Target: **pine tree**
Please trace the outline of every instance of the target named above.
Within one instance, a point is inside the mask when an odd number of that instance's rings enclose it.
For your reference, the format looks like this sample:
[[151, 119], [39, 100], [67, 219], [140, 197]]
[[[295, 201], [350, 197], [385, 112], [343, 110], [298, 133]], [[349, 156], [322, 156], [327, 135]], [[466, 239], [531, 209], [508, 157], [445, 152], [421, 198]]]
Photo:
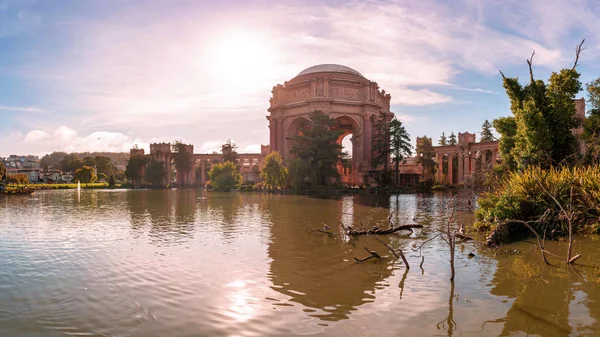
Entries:
[[441, 146], [446, 146], [447, 144], [447, 139], [444, 132], [443, 132], [438, 143]]
[[458, 144], [456, 134], [455, 136], [454, 132], [451, 132], [451, 134], [448, 139], [448, 145], [452, 145], [454, 146]]
[[405, 129], [400, 120], [394, 118], [390, 123], [390, 151], [394, 159], [395, 167], [395, 183], [398, 184], [399, 172], [399, 164], [408, 156], [412, 155], [412, 147], [410, 143], [410, 136]]
[[494, 137], [492, 132], [491, 131], [492, 124], [486, 119], [482, 126], [482, 131], [481, 133], [480, 142], [490, 142], [495, 140], [495, 137]]
[[434, 180], [434, 176], [436, 171], [436, 163], [434, 159], [436, 155], [435, 151], [432, 145], [432, 140], [426, 136], [421, 137], [423, 138], [418, 138], [416, 151], [417, 155], [417, 161], [422, 167], [423, 171], [421, 180], [424, 182], [430, 182]]
[[388, 171], [388, 159], [390, 156], [390, 124], [387, 119], [388, 114], [384, 111], [381, 111], [374, 119], [372, 141], [372, 150], [373, 154], [372, 163], [372, 168], [376, 169], [381, 166], [383, 166], [383, 172]]

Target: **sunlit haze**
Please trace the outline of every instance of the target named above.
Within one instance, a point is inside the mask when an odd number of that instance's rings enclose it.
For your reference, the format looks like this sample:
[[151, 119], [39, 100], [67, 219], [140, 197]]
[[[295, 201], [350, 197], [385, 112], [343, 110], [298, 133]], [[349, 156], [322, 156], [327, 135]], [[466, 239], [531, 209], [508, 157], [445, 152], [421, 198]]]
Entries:
[[404, 123], [413, 140], [418, 136], [427, 135], [436, 139], [444, 132], [479, 131], [484, 120], [510, 114], [509, 103], [501, 84], [499, 69], [509, 76], [528, 77], [528, 70], [525, 61], [535, 49], [534, 69], [536, 77], [546, 79], [552, 70], [572, 66], [575, 46], [586, 37], [586, 48], [582, 54], [580, 69], [584, 83], [598, 76], [600, 47], [597, 37], [600, 30], [600, 4], [594, 1], [351, 1], [219, 1], [70, 1], [0, 0], [0, 156], [15, 154], [43, 154], [54, 151], [127, 151], [136, 144], [146, 150], [151, 142], [180, 140], [194, 145], [196, 153], [217, 151], [224, 140], [233, 139], [241, 152], [259, 152], [261, 144], [269, 143], [267, 112], [272, 87], [292, 78], [305, 68], [322, 63], [342, 64], [357, 70], [392, 95], [392, 110]]

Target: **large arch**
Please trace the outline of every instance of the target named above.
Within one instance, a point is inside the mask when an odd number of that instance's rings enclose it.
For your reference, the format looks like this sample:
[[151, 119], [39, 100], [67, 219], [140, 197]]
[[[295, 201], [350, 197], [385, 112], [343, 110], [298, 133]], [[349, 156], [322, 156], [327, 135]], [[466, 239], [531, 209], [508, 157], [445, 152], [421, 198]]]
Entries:
[[323, 112], [336, 121], [336, 127], [344, 131], [340, 141], [351, 132], [352, 136], [352, 160], [351, 177], [347, 182], [354, 185], [368, 183], [373, 158], [372, 143], [374, 119], [379, 117], [381, 112], [385, 112], [389, 121], [393, 116], [390, 110], [391, 96], [380, 89], [377, 83], [367, 79], [358, 72], [348, 67], [337, 65], [325, 64], [311, 67], [306, 69], [290, 80], [273, 87], [268, 116], [270, 132], [269, 151], [279, 151], [286, 163], [294, 157], [291, 153], [292, 143], [288, 138], [298, 134], [311, 112], [318, 110]]

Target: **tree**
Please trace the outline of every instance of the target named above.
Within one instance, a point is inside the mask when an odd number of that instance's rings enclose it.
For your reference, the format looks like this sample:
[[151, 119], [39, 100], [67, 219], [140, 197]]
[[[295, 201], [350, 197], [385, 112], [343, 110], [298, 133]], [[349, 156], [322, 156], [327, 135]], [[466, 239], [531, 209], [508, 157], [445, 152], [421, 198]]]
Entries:
[[114, 174], [113, 176], [112, 174], [109, 178], [108, 183], [109, 187], [110, 185], [111, 187], [116, 185], [116, 182]]
[[237, 152], [237, 145], [230, 139], [229, 139], [221, 146], [221, 150], [224, 162], [232, 162], [236, 164], [237, 166], [238, 162], [239, 156]]
[[43, 166], [43, 170], [44, 172], [48, 172], [49, 170], [48, 164], [44, 164]]
[[264, 181], [267, 188], [272, 190], [279, 188], [284, 188], [287, 178], [288, 172], [287, 168], [283, 164], [282, 159], [278, 151], [274, 151], [267, 155], [264, 159], [263, 165], [260, 171], [260, 176]]
[[242, 176], [239, 172], [236, 164], [230, 161], [220, 164], [216, 164], [212, 165], [209, 175], [211, 183], [214, 189], [218, 191], [229, 191], [238, 187], [242, 182]]
[[291, 151], [299, 159], [305, 162], [314, 174], [304, 174], [310, 177], [310, 183], [313, 185], [327, 185], [329, 178], [339, 178], [339, 173], [337, 169], [337, 165], [342, 158], [342, 145], [337, 142], [343, 131], [339, 130], [331, 130], [336, 122], [320, 111], [314, 111], [309, 116], [310, 120], [306, 128], [302, 130], [303, 134], [289, 138], [293, 143]]
[[157, 186], [161, 184], [164, 180], [167, 174], [165, 168], [164, 163], [152, 160], [147, 164], [145, 172], [145, 179], [149, 184], [153, 186]]
[[515, 151], [514, 151], [516, 139], [517, 131], [517, 126], [516, 121], [514, 117], [503, 117], [497, 119], [493, 121], [493, 126], [502, 136], [499, 141], [499, 152], [501, 153], [503, 161], [503, 165], [505, 165], [507, 169], [512, 170], [516, 169], [518, 160], [518, 157], [515, 158]]
[[96, 176], [94, 168], [89, 166], [83, 166], [75, 171], [75, 175], [74, 180], [83, 183], [90, 183], [96, 181]]
[[52, 152], [52, 153], [45, 155], [41, 158], [40, 165], [43, 167], [47, 166], [51, 168], [57, 169], [60, 168], [60, 164], [61, 160], [68, 154], [65, 152]]
[[125, 172], [125, 176], [133, 182], [137, 181], [141, 181], [142, 177], [142, 171], [148, 162], [145, 156], [139, 155], [131, 156], [127, 163]]
[[598, 78], [593, 81], [586, 84], [586, 89], [588, 93], [588, 101], [590, 104], [591, 109], [588, 110], [588, 116], [583, 124], [584, 131], [582, 137], [585, 142], [584, 152], [582, 160], [584, 164], [596, 164], [600, 163], [600, 78]]
[[97, 181], [104, 181], [104, 183], [107, 179], [107, 175], [103, 173], [98, 173], [97, 176]]
[[384, 172], [388, 171], [390, 152], [390, 124], [388, 120], [388, 113], [381, 111], [374, 119], [372, 142], [372, 150], [373, 154], [372, 163], [372, 168], [376, 169], [382, 165]]
[[454, 132], [451, 132], [451, 134], [448, 139], [448, 145], [450, 145], [454, 146], [458, 144], [456, 134], [455, 136]]
[[94, 157], [94, 162], [98, 173], [103, 173], [107, 175], [107, 176], [114, 175], [117, 171], [117, 169], [110, 158], [105, 156], [98, 156]]
[[96, 167], [96, 162], [94, 158], [90, 156], [87, 156], [83, 158], [82, 162], [84, 166]]
[[447, 144], [447, 139], [444, 132], [443, 131], [439, 141], [438, 142], [439, 145], [442, 146], [446, 146]]
[[27, 174], [7, 174], [7, 182], [11, 184], [28, 184], [29, 182], [29, 178]]
[[5, 165], [1, 162], [0, 163], [0, 183], [4, 182], [6, 179], [6, 169]]
[[63, 157], [59, 164], [60, 168], [63, 172], [71, 172], [75, 171], [83, 166], [83, 164], [81, 160], [77, 158], [76, 154], [71, 153]]
[[405, 129], [400, 120], [394, 118], [390, 123], [390, 151], [394, 159], [395, 167], [395, 183], [398, 184], [399, 178], [399, 164], [408, 156], [412, 155], [412, 147], [410, 143], [410, 136]]
[[[516, 128], [515, 134], [507, 134], [514, 142], [510, 153], [502, 152], [507, 149], [501, 149], [502, 158], [510, 158], [516, 168], [523, 168], [529, 165], [537, 165], [543, 168], [559, 165], [574, 157], [577, 152], [577, 142], [571, 130], [578, 125], [575, 115], [575, 107], [572, 100], [582, 87], [576, 67], [582, 47], [583, 40], [576, 50], [576, 59], [572, 68], [566, 68], [551, 74], [547, 84], [542, 80], [534, 79], [532, 68], [534, 52], [527, 62], [529, 67], [530, 82], [523, 87], [516, 78], [508, 78], [501, 72], [504, 87], [511, 102], [511, 110], [514, 116], [514, 121]], [[501, 129], [495, 128], [504, 137]]]
[[436, 171], [436, 163], [434, 159], [436, 155], [432, 143], [431, 138], [424, 136], [417, 139], [417, 146], [416, 150], [417, 156], [417, 162], [421, 165], [423, 170], [422, 175], [421, 181], [427, 183], [431, 183], [434, 179]]
[[492, 131], [490, 129], [493, 125], [486, 119], [482, 126], [482, 131], [481, 133], [480, 142], [490, 142], [495, 140], [495, 136], [494, 138]]
[[289, 172], [288, 176], [290, 185], [295, 194], [301, 191], [306, 189], [309, 181], [316, 180], [315, 176], [315, 172], [311, 169], [308, 163], [298, 158], [289, 161]]
[[[193, 160], [192, 158], [193, 154], [188, 150], [188, 146], [178, 141], [175, 141], [172, 147], [173, 158], [175, 165], [176, 170], [179, 172], [179, 179], [184, 180], [187, 175], [193, 168]], [[187, 183], [184, 181], [177, 181], [179, 185]]]

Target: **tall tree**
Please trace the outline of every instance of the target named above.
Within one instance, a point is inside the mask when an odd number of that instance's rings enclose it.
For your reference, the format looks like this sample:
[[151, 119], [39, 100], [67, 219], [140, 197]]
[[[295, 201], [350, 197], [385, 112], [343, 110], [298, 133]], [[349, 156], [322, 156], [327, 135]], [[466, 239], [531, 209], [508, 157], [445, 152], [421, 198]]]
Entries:
[[142, 155], [135, 155], [130, 157], [127, 163], [125, 172], [125, 176], [132, 181], [132, 183], [142, 180], [142, 171], [148, 162], [146, 157]]
[[41, 159], [40, 164], [43, 168], [44, 165], [48, 165], [50, 168], [59, 169], [61, 160], [66, 156], [67, 156], [67, 152], [52, 152], [52, 153], [44, 155]]
[[88, 166], [92, 167], [96, 166], [96, 162], [94, 158], [95, 157], [87, 156], [83, 158], [82, 162], [83, 166]]
[[265, 185], [268, 189], [273, 190], [279, 188], [284, 188], [287, 178], [288, 172], [287, 168], [283, 164], [283, 162], [279, 152], [275, 151], [267, 155], [264, 159], [263, 165], [260, 171], [260, 177], [265, 181]]
[[590, 108], [588, 111], [588, 115], [583, 124], [584, 129], [583, 138], [585, 142], [585, 151], [582, 158], [584, 164], [600, 164], [600, 78], [598, 78], [585, 85], [588, 93], [588, 101]]
[[439, 141], [438, 142], [439, 145], [442, 146], [446, 146], [447, 144], [447, 139], [444, 132], [443, 131]]
[[176, 170], [182, 173], [186, 173], [192, 170], [192, 153], [188, 150], [186, 145], [176, 140], [172, 146], [173, 159], [175, 166]]
[[106, 156], [96, 156], [95, 155], [94, 160], [98, 173], [103, 173], [107, 175], [108, 176], [115, 174], [117, 170], [115, 166], [110, 158]]
[[434, 149], [432, 145], [432, 140], [426, 136], [422, 136], [424, 137], [418, 138], [416, 151], [417, 155], [417, 161], [422, 167], [423, 172], [422, 173], [421, 181], [427, 183], [432, 182], [434, 179], [436, 171], [436, 163], [434, 159], [436, 154]]
[[89, 166], [83, 166], [75, 171], [75, 173], [74, 180], [83, 183], [90, 183], [96, 181], [97, 177], [94, 168]]
[[164, 163], [151, 160], [147, 165], [145, 172], [145, 179], [150, 185], [155, 186], [162, 184], [167, 174], [166, 169]]
[[305, 162], [315, 174], [311, 182], [313, 185], [327, 185], [329, 178], [339, 178], [339, 173], [337, 169], [337, 165], [340, 161], [342, 157], [342, 145], [337, 142], [343, 131], [339, 130], [331, 130], [336, 122], [320, 111], [313, 111], [309, 117], [309, 122], [301, 135], [288, 138], [293, 142], [291, 152], [299, 159]]
[[230, 139], [229, 139], [221, 146], [221, 150], [223, 158], [223, 162], [232, 162], [238, 165], [238, 160], [239, 156], [237, 152], [237, 145]]
[[480, 138], [480, 142], [490, 142], [495, 140], [495, 139], [491, 130], [492, 124], [486, 119], [482, 126], [481, 136]]
[[[575, 107], [572, 100], [582, 87], [576, 67], [582, 47], [583, 40], [576, 50], [576, 59], [572, 68], [566, 68], [551, 74], [547, 85], [544, 81], [534, 79], [532, 68], [534, 52], [527, 62], [529, 67], [530, 82], [523, 87], [516, 78], [508, 78], [501, 72], [504, 87], [511, 102], [511, 110], [513, 114], [516, 131], [514, 135], [508, 133], [507, 137], [513, 137], [514, 143], [510, 153], [501, 152], [503, 158], [511, 158], [514, 162], [514, 166], [521, 168], [531, 165], [539, 165], [543, 167], [547, 167], [560, 164], [572, 157], [577, 151], [577, 142], [571, 130], [579, 124], [575, 118]], [[501, 135], [505, 136], [500, 128], [495, 128]]]
[[77, 158], [77, 156], [73, 153], [66, 155], [60, 162], [60, 169], [65, 172], [70, 172], [75, 171], [83, 166], [83, 164], [81, 160]]
[[451, 134], [448, 139], [448, 145], [452, 145], [454, 146], [458, 144], [456, 135], [455, 135], [453, 131], [452, 130]]
[[372, 168], [376, 169], [383, 165], [383, 172], [388, 171], [390, 152], [390, 124], [388, 120], [388, 115], [385, 111], [381, 111], [378, 115], [374, 116], [373, 121], [372, 148], [373, 157], [372, 158]]
[[395, 183], [397, 186], [399, 179], [399, 166], [400, 162], [403, 162], [406, 157], [412, 155], [412, 147], [410, 143], [410, 136], [405, 129], [400, 120], [394, 118], [390, 123], [390, 150], [392, 155], [394, 159], [395, 167]]

